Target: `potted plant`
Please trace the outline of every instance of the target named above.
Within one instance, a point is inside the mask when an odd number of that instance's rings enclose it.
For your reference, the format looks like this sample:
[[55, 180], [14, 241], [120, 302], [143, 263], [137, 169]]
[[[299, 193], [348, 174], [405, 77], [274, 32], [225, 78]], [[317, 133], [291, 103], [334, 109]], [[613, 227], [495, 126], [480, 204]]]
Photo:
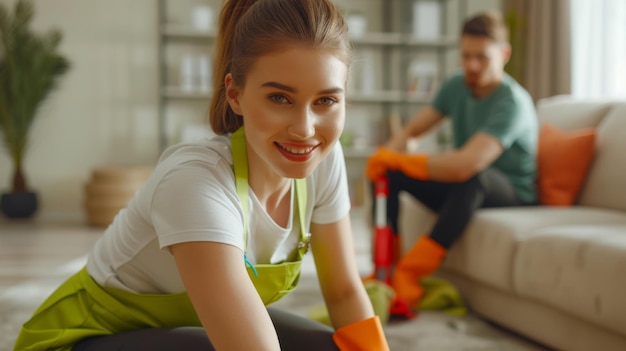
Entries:
[[68, 60], [58, 53], [58, 47], [62, 39], [61, 31], [54, 30], [41, 34], [35, 33], [29, 28], [35, 11], [30, 0], [18, 0], [15, 5], [13, 14], [0, 2], [0, 137], [13, 163], [13, 172], [11, 192], [2, 194], [1, 203], [2, 212], [10, 218], [26, 218], [32, 216], [37, 208], [37, 195], [29, 188], [24, 171], [24, 158], [28, 143], [28, 132], [43, 103], [57, 84], [59, 79], [70, 67]]

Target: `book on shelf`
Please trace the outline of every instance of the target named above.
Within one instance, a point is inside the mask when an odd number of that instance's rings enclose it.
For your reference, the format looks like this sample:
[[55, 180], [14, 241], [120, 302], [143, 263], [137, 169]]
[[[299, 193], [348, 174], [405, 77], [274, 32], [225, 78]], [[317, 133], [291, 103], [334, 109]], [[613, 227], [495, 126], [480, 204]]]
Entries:
[[440, 40], [442, 35], [441, 28], [442, 3], [439, 1], [431, 0], [429, 1], [416, 1], [413, 5], [413, 16], [412, 27], [413, 35], [416, 39], [425, 40]]
[[435, 61], [415, 59], [410, 64], [408, 69], [407, 92], [407, 98], [430, 98], [436, 89], [438, 73], [438, 67]]

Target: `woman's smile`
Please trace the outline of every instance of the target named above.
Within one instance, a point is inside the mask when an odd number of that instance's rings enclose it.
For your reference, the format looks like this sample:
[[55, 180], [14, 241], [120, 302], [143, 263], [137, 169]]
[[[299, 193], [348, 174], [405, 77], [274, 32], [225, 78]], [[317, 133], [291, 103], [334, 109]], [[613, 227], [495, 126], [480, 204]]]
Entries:
[[229, 80], [229, 101], [233, 110], [239, 115], [243, 116], [249, 153], [250, 168], [262, 173], [273, 182], [280, 181], [275, 177], [288, 178], [304, 178], [310, 174], [332, 149], [339, 137], [343, 128], [345, 119], [345, 84], [347, 77], [347, 66], [331, 51], [302, 47], [298, 47], [261, 56], [249, 72], [243, 85]]
[[319, 144], [314, 145], [306, 144], [287, 143], [283, 143], [275, 142], [278, 150], [282, 155], [290, 161], [295, 162], [305, 162], [311, 159], [315, 150], [316, 150]]

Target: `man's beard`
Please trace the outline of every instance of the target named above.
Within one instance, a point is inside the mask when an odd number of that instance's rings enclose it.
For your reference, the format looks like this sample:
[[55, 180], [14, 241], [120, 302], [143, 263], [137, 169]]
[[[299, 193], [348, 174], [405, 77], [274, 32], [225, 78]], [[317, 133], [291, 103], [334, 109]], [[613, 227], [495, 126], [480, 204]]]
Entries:
[[466, 78], [465, 81], [466, 84], [471, 91], [475, 91], [479, 86], [480, 80], [479, 78], [475, 79], [470, 79]]

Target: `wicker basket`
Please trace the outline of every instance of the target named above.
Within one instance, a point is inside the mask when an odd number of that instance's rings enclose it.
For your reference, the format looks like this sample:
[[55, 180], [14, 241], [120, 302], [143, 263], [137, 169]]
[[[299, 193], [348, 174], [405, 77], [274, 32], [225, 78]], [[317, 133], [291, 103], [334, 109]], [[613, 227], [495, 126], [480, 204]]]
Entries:
[[121, 209], [125, 207], [134, 194], [148, 178], [153, 168], [146, 167], [128, 166], [107, 166], [97, 168], [92, 171], [91, 179], [85, 186], [85, 207], [88, 223], [93, 226], [104, 227], [108, 226]]

